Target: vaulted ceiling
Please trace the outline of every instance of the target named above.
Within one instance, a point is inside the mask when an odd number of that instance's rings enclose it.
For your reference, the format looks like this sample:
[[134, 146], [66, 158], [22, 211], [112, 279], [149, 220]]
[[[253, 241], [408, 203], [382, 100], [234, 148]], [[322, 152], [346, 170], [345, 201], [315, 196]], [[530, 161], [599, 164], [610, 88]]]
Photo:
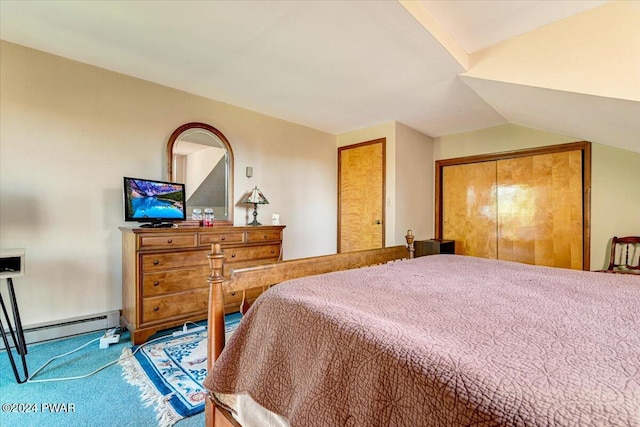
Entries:
[[25, 1], [1, 0], [0, 5], [0, 39], [22, 45], [245, 108], [335, 134], [396, 120], [434, 137], [511, 123], [640, 152], [640, 0], [604, 1], [503, 1], [409, 0], [367, 1]]

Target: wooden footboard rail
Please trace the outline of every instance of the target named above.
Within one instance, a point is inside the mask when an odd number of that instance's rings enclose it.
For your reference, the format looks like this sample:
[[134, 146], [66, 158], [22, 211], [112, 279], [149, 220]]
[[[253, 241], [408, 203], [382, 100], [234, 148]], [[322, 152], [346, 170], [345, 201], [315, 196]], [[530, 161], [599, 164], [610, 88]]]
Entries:
[[[224, 256], [219, 244], [212, 245], [212, 251], [208, 256], [211, 274], [207, 280], [210, 286], [208, 322], [209, 326], [208, 365], [209, 372], [225, 345], [224, 302], [224, 292], [239, 292], [246, 293], [247, 289], [260, 288], [265, 289], [273, 285], [289, 280], [302, 277], [381, 264], [402, 259], [413, 258], [414, 252], [413, 242], [414, 238], [410, 229], [406, 236], [407, 246], [397, 246], [385, 248], [351, 252], [285, 261], [259, 266], [243, 268], [232, 271], [228, 279], [222, 275]], [[215, 408], [213, 403], [207, 398], [206, 407], [206, 426], [230, 425], [237, 426], [235, 419], [223, 420], [231, 417], [228, 411]]]

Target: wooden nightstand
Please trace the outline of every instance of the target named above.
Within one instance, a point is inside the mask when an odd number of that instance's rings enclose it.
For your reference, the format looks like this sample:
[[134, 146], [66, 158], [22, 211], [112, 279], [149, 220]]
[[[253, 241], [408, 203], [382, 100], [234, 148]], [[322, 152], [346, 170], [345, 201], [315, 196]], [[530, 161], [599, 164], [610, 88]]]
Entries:
[[415, 251], [415, 257], [437, 254], [455, 254], [455, 240], [432, 239], [427, 240], [414, 241]]

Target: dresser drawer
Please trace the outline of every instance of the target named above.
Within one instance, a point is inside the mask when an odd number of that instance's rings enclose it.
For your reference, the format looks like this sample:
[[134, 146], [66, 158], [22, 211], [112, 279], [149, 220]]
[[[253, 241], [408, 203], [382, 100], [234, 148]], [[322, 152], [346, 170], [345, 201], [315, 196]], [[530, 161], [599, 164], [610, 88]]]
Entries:
[[251, 243], [267, 241], [277, 241], [281, 240], [281, 231], [277, 230], [266, 230], [262, 231], [258, 230], [254, 231], [247, 231], [247, 242]]
[[269, 245], [264, 245], [249, 247], [224, 248], [224, 261], [229, 263], [234, 262], [239, 262], [249, 260], [257, 260], [267, 258], [278, 258], [280, 253], [280, 244], [273, 244]]
[[207, 254], [211, 251], [207, 250], [200, 250], [196, 251], [188, 251], [168, 253], [150, 254], [141, 255], [141, 268], [143, 272], [183, 267], [208, 265]]
[[[225, 313], [236, 312], [240, 310], [240, 306], [242, 302], [242, 292], [236, 292], [230, 293], [228, 292], [224, 294], [225, 309]], [[262, 295], [263, 290], [259, 288], [253, 288], [246, 291], [246, 297], [250, 304], [252, 304], [258, 296]]]
[[147, 323], [180, 316], [186, 316], [201, 312], [207, 313], [208, 304], [209, 288], [203, 288], [187, 292], [164, 296], [144, 298], [142, 304], [142, 323]]
[[199, 244], [201, 245], [219, 243], [223, 244], [228, 243], [244, 243], [244, 232], [228, 232], [226, 233], [200, 233], [200, 239]]
[[158, 296], [164, 294], [185, 291], [196, 288], [208, 286], [207, 280], [211, 270], [206, 266], [187, 269], [181, 269], [166, 271], [146, 273], [142, 275], [142, 297]]
[[178, 234], [174, 233], [172, 234], [144, 235], [140, 236], [140, 249], [161, 249], [176, 248], [195, 247], [197, 242], [197, 233]]

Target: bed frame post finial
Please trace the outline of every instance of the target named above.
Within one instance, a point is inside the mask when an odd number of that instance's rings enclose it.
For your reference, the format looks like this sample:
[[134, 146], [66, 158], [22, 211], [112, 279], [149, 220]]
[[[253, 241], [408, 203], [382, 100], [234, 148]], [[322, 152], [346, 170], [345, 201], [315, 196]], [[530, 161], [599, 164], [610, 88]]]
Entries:
[[413, 259], [414, 257], [415, 250], [414, 245], [414, 236], [411, 229], [409, 229], [405, 238], [407, 242], [407, 248], [409, 252], [409, 259]]
[[209, 346], [209, 369], [221, 353], [224, 346], [224, 308], [222, 284], [225, 280], [223, 273], [224, 254], [219, 243], [212, 245], [211, 252], [207, 256], [211, 273], [208, 278], [209, 288], [209, 315], [208, 320], [210, 345]]
[[224, 255], [219, 243], [217, 243], [212, 245], [211, 252], [207, 256], [211, 273], [208, 280], [209, 283], [220, 282], [225, 281], [222, 273], [223, 267]]

